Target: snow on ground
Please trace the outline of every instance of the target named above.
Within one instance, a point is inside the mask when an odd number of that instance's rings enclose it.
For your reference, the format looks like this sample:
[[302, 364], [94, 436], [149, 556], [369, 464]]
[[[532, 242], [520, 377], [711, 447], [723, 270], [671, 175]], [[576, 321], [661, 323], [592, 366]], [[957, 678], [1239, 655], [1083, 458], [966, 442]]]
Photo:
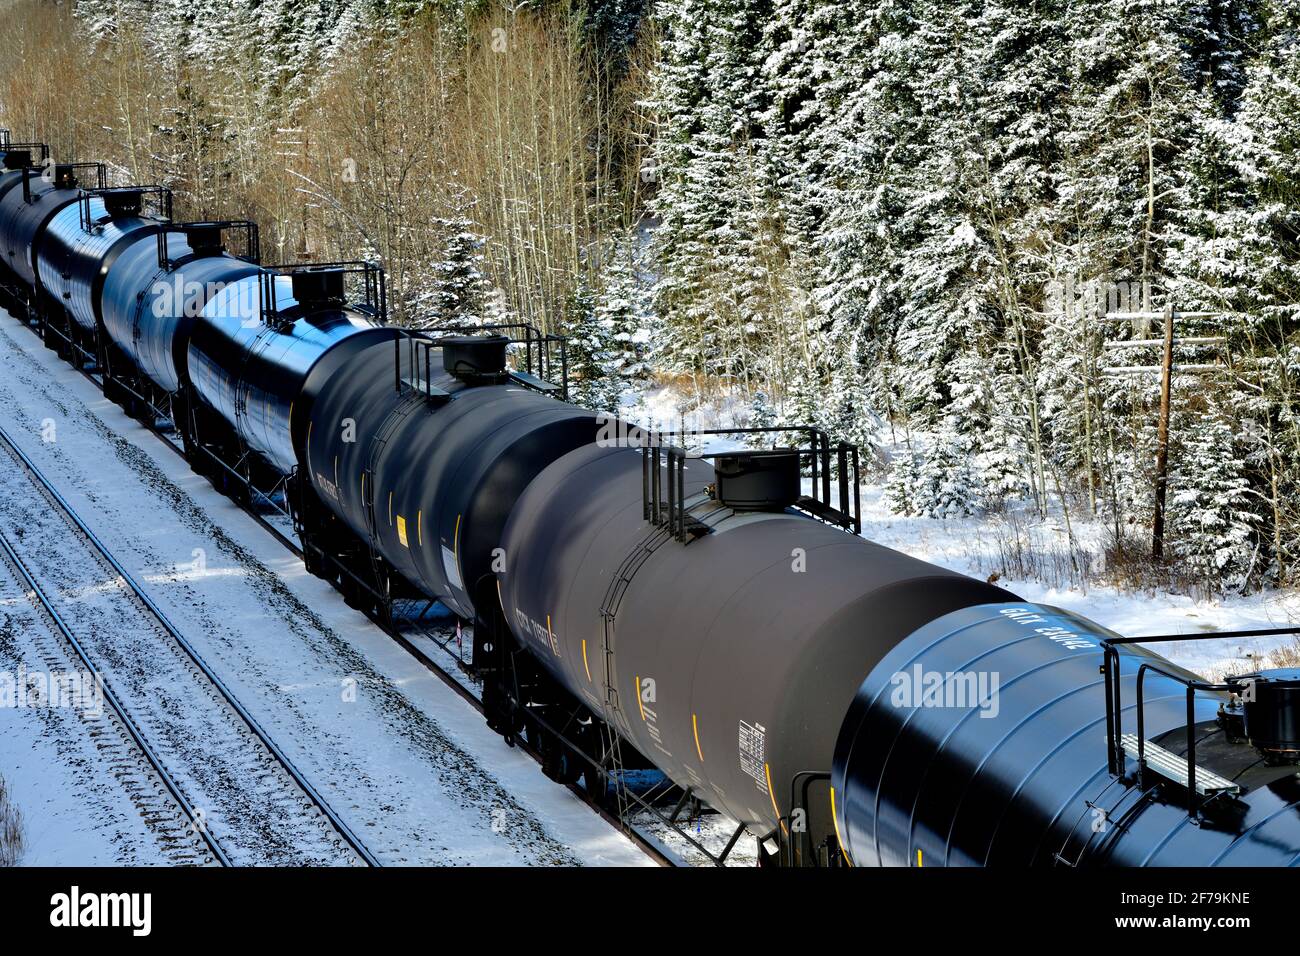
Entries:
[[213, 692], [208, 680], [137, 602], [119, 577], [66, 522], [63, 511], [22, 474], [10, 487], [11, 494], [0, 497], [0, 530], [21, 552], [28, 572], [38, 580], [89, 657], [105, 675], [105, 684], [125, 706], [133, 721], [231, 860], [240, 865], [348, 866], [355, 857], [312, 806], [304, 806], [296, 787], [273, 769], [259, 742]]
[[[12, 802], [23, 813], [23, 864], [36, 866], [85, 865], [152, 865], [164, 862], [164, 852], [154, 832], [144, 823], [122, 777], [123, 768], [111, 766], [127, 749], [105, 738], [105, 717], [97, 720], [72, 707], [49, 707], [34, 699], [24, 699], [21, 707], [0, 707], [0, 771]], [[6, 565], [0, 572], [0, 671], [18, 677], [24, 667], [29, 672], [72, 674], [80, 670], [62, 650], [59, 640], [26, 596]], [[91, 736], [93, 727], [100, 735], [100, 747]]]
[[[132, 421], [14, 320], [0, 318], [0, 421], [128, 570], [149, 588], [151, 596], [382, 862], [393, 864], [647, 864], [649, 859], [568, 791], [544, 777], [535, 763], [489, 730], [480, 715], [320, 580], [308, 574], [296, 558], [143, 427]], [[10, 779], [31, 830], [73, 832], [84, 824], [85, 808], [74, 815], [47, 795], [63, 792], [73, 764], [42, 760], [39, 778], [24, 771], [21, 784]], [[68, 839], [60, 863], [111, 862], [111, 852]], [[22, 755], [20, 734], [0, 739], [0, 766], [34, 768]], [[11, 476], [6, 489], [24, 487]]]
[[[1166, 591], [1135, 592], [1093, 583], [1085, 588], [1052, 581], [1017, 579], [1000, 575], [996, 584], [1027, 600], [1057, 606], [1077, 613], [1125, 636], [1204, 633], [1212, 631], [1286, 627], [1300, 624], [1300, 593], [1271, 591], [1210, 601]], [[1010, 535], [1005, 517], [991, 516], [956, 519], [906, 518], [892, 513], [883, 499], [879, 485], [863, 488], [863, 536], [927, 561], [972, 576], [986, 578], [999, 571], [998, 544]], [[1292, 636], [1252, 639], [1189, 641], [1152, 645], [1160, 654], [1201, 674], [1249, 664], [1248, 654], [1262, 654], [1293, 642]], [[1040, 548], [1066, 550], [1067, 536], [1061, 517], [1050, 518], [1019, 529]], [[1085, 552], [1097, 548], [1103, 532], [1097, 521], [1083, 521], [1076, 515], [1072, 529], [1076, 541]]]

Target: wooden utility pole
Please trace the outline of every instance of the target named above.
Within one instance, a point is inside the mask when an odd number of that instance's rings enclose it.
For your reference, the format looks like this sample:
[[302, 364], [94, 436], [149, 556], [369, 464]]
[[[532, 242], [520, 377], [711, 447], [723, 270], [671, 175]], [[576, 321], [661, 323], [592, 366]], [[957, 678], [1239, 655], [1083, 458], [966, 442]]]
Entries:
[[1152, 558], [1157, 561], [1162, 560], [1168, 471], [1168, 456], [1171, 386], [1173, 358], [1173, 330], [1174, 310], [1171, 302], [1164, 312], [1164, 334], [1161, 370], [1160, 405], [1157, 438], [1157, 446], [1155, 496], [1155, 511], [1153, 525]]
[[[1144, 312], [1110, 313], [1099, 318], [1099, 322], [1121, 322], [1139, 320], [1164, 319], [1163, 338], [1140, 338], [1102, 343], [1105, 349], [1126, 351], [1160, 347], [1162, 351], [1161, 363], [1157, 365], [1136, 365], [1114, 366], [1105, 370], [1106, 376], [1148, 375], [1160, 372], [1160, 399], [1157, 441], [1155, 511], [1152, 532], [1152, 556], [1157, 561], [1162, 559], [1167, 494], [1173, 357], [1174, 345], [1199, 347], [1225, 345], [1227, 339], [1223, 335], [1174, 337], [1174, 319], [1222, 319], [1225, 313], [1207, 312], [1176, 313], [1171, 303], [1162, 313]], [[1178, 365], [1181, 372], [1214, 372], [1224, 369], [1222, 364], [1189, 362]]]

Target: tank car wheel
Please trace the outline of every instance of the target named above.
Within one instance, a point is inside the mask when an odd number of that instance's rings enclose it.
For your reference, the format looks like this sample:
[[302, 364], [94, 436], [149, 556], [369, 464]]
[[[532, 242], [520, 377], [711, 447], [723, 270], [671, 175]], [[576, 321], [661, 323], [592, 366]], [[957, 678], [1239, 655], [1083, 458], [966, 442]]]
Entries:
[[563, 784], [577, 783], [582, 773], [563, 742], [550, 734], [545, 734], [540, 747], [543, 773], [549, 778]]
[[610, 778], [606, 771], [596, 766], [587, 766], [582, 773], [583, 785], [592, 799], [600, 806], [605, 807], [609, 805], [609, 798]]

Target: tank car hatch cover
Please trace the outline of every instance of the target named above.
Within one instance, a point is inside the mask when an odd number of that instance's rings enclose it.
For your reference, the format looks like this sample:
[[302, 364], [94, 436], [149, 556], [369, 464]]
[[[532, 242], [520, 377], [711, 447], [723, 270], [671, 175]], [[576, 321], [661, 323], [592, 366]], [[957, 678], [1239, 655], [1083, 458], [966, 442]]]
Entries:
[[122, 187], [103, 191], [100, 195], [104, 205], [106, 214], [111, 218], [140, 215], [143, 210], [143, 203], [144, 191], [136, 187]]
[[1278, 668], [1229, 677], [1226, 682], [1242, 700], [1244, 712], [1244, 730], [1249, 743], [1267, 762], [1280, 765], [1293, 765], [1300, 762], [1300, 668]]
[[191, 254], [196, 258], [210, 257], [219, 255], [225, 251], [222, 226], [218, 223], [211, 223], [203, 222], [186, 224], [181, 228], [181, 232]]
[[793, 505], [800, 499], [800, 456], [797, 449], [782, 448], [773, 450], [742, 451], [720, 455], [714, 462], [716, 477], [716, 498], [735, 511], [778, 511]]
[[32, 165], [32, 154], [30, 150], [22, 149], [18, 150], [5, 150], [0, 153], [0, 158], [6, 170], [15, 171], [27, 168]]
[[341, 267], [305, 268], [294, 269], [291, 275], [291, 288], [293, 299], [302, 306], [309, 307], [331, 304], [340, 305], [345, 302], [345, 272]]
[[471, 383], [487, 380], [495, 380], [506, 371], [506, 350], [510, 339], [501, 335], [478, 336], [468, 335], [464, 336], [445, 336], [434, 341], [441, 347], [444, 368], [458, 379]]

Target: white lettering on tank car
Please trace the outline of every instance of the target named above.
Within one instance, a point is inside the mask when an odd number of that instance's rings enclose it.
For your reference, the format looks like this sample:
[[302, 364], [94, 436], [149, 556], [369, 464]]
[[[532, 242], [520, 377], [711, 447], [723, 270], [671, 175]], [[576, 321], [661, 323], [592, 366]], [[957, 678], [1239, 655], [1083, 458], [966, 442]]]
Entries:
[[317, 486], [336, 502], [340, 500], [337, 488], [333, 482], [327, 479], [318, 472], [315, 475]]
[[664, 747], [662, 736], [658, 723], [658, 716], [654, 706], [657, 702], [656, 682], [654, 678], [637, 678], [636, 685], [637, 702], [638, 710], [653, 747], [667, 757], [672, 757], [672, 753]]
[[1046, 626], [1035, 627], [1034, 632], [1043, 636], [1069, 650], [1077, 650], [1098, 647], [1097, 643], [1067, 628], [1057, 625], [1049, 625], [1049, 619], [1028, 608], [1004, 608], [998, 612], [1016, 623], [1027, 626], [1038, 624]]
[[559, 651], [558, 640], [545, 625], [533, 619], [520, 609], [516, 608], [514, 613], [518, 630], [538, 645], [550, 651], [556, 656], [560, 656]]

